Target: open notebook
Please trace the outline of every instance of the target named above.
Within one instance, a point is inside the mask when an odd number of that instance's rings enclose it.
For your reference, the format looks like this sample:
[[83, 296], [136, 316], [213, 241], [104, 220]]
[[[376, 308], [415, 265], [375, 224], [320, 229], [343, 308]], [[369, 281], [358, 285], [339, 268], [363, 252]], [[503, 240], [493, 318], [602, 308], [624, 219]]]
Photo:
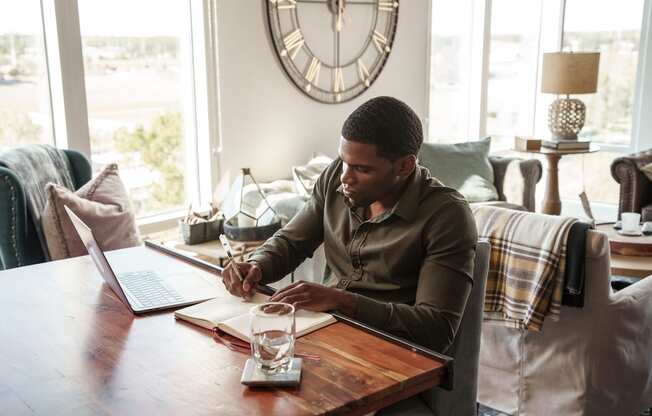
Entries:
[[[176, 311], [174, 316], [178, 319], [184, 320], [207, 329], [212, 329], [216, 327], [229, 334], [250, 343], [250, 322], [249, 311], [255, 305], [268, 301], [269, 297], [257, 292], [249, 302], [229, 294], [222, 296]], [[298, 310], [295, 314], [295, 336], [300, 337], [337, 321], [331, 314]]]

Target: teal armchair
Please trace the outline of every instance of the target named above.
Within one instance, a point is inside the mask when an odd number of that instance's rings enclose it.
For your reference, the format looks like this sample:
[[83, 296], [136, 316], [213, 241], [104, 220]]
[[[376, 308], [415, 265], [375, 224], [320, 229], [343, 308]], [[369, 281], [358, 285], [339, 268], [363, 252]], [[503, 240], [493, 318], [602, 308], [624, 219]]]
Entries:
[[[36, 231], [33, 218], [27, 205], [25, 189], [18, 176], [11, 170], [0, 162], [0, 270], [44, 262], [47, 258]], [[91, 166], [87, 158], [82, 154], [73, 150], [63, 150], [69, 162], [70, 174], [75, 186], [75, 191], [91, 179]]]

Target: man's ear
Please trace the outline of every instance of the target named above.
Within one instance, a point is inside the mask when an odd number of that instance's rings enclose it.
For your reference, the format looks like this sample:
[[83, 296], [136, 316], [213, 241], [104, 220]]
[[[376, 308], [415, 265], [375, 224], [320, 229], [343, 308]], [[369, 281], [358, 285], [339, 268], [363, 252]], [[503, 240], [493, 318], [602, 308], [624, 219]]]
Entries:
[[404, 177], [408, 177], [414, 170], [416, 166], [417, 162], [417, 157], [414, 155], [408, 155], [400, 158], [395, 162], [397, 170], [396, 173], [399, 176]]

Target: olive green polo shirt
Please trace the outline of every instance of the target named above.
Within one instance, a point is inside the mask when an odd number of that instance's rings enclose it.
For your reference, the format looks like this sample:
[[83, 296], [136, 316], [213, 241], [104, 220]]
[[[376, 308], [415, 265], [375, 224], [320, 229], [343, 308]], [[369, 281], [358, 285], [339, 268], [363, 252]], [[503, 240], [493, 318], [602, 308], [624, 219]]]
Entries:
[[408, 179], [403, 194], [392, 209], [374, 218], [365, 220], [363, 208], [352, 208], [342, 193], [341, 181], [342, 161], [338, 158], [320, 176], [310, 198], [299, 213], [251, 256], [250, 260], [261, 267], [263, 284], [279, 280], [291, 272], [317, 249], [323, 242], [330, 275], [325, 277], [325, 284], [355, 293], [357, 297], [357, 306], [354, 318], [364, 323], [408, 339], [440, 352], [445, 351], [453, 341], [472, 285], [472, 272], [477, 232], [470, 208], [462, 195], [431, 177], [427, 168], [418, 166]]

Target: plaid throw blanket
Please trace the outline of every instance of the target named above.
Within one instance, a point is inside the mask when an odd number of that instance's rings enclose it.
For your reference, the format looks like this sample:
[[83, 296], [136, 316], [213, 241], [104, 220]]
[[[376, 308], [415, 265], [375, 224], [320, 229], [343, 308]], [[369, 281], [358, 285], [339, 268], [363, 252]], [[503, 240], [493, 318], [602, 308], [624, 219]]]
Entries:
[[566, 257], [566, 246], [569, 230], [576, 219], [545, 215], [490, 207], [482, 206], [472, 208], [480, 237], [488, 240], [491, 245], [491, 253], [484, 308], [486, 321], [493, 321], [507, 326], [540, 332], [545, 316], [557, 321], [559, 316], [564, 284], [564, 276]]

